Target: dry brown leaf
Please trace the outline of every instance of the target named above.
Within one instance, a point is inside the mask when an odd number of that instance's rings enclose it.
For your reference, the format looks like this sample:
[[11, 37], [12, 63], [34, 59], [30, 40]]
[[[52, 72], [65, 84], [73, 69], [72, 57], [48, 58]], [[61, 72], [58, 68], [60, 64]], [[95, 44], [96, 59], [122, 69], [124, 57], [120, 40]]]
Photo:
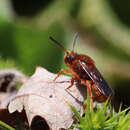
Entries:
[[10, 100], [15, 96], [17, 92], [16, 85], [21, 84], [22, 84], [29, 78], [17, 70], [15, 69], [3, 69], [5, 70], [0, 70], [0, 108], [6, 108]]
[[71, 84], [71, 78], [67, 76], [61, 76], [55, 81], [57, 82], [53, 82], [54, 77], [55, 79], [56, 74], [53, 74], [44, 69], [40, 67], [37, 67], [36, 71], [32, 77], [22, 86], [17, 95], [10, 103], [8, 108], [10, 113], [12, 113], [16, 111], [21, 112], [24, 107], [27, 117], [30, 126], [34, 126], [32, 124], [34, 119], [39, 116], [40, 117], [45, 120], [49, 127], [53, 130], [59, 130], [60, 128], [69, 129], [74, 121], [73, 117], [73, 113], [70, 108], [68, 104], [70, 104], [74, 106], [81, 114], [82, 110], [82, 104], [86, 95], [86, 89], [83, 87], [78, 87], [75, 85], [73, 86], [68, 90], [65, 89]]
[[[14, 128], [18, 128], [18, 125], [22, 124], [20, 125], [22, 125], [23, 128], [28, 126], [27, 123], [28, 125], [26, 116], [25, 111], [20, 112], [22, 113], [15, 112], [10, 114], [8, 111], [8, 109], [0, 109], [0, 121], [4, 121], [2, 122], [6, 123]], [[20, 123], [20, 124], [18, 124], [18, 121], [19, 119]]]

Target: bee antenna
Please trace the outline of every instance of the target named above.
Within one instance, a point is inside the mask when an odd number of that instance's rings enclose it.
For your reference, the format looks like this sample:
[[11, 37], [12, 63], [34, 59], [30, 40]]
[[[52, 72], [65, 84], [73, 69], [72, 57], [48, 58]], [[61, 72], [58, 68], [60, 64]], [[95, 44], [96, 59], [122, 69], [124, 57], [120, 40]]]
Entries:
[[72, 47], [72, 51], [73, 53], [76, 42], [77, 39], [79, 34], [78, 33], [77, 31], [74, 35]]
[[62, 45], [52, 37], [50, 36], [49, 38], [61, 48], [64, 52], [68, 53], [68, 52], [64, 47], [63, 45]]

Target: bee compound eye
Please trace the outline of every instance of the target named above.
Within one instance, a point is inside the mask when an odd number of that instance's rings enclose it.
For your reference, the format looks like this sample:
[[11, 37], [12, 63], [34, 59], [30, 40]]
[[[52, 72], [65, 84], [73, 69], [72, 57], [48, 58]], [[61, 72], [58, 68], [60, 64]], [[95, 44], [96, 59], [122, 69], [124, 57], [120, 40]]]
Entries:
[[67, 60], [70, 64], [72, 61], [72, 60], [71, 56], [67, 56]]

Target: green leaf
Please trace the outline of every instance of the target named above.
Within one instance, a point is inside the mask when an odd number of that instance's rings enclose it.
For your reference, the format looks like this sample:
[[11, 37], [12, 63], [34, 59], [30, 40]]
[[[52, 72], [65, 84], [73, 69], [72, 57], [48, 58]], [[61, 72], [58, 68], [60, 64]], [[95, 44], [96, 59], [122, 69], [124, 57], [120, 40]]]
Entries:
[[1, 121], [0, 122], [0, 128], [3, 130], [16, 130], [14, 128], [5, 123]]
[[73, 108], [73, 106], [69, 104], [69, 105], [71, 109], [72, 110], [79, 121], [82, 122], [83, 119], [82, 118], [79, 113], [75, 108], [74, 106]]

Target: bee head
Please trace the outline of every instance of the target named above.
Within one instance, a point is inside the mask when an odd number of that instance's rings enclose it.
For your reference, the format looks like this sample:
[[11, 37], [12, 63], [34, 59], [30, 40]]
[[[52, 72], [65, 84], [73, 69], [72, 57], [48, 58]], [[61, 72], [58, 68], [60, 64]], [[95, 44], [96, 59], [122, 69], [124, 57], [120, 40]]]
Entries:
[[64, 57], [65, 64], [70, 65], [72, 65], [72, 63], [76, 58], [76, 54], [73, 52], [69, 52], [71, 53], [67, 53]]

